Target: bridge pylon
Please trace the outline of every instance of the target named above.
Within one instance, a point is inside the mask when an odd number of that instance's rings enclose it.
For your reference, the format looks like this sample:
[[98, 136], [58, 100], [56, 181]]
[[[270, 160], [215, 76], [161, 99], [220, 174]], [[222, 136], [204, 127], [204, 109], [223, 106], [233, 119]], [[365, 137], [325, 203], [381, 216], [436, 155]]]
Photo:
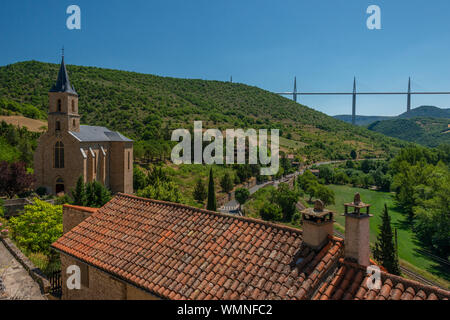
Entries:
[[409, 77], [408, 85], [407, 100], [407, 111], [408, 113], [411, 109], [411, 78]]
[[356, 77], [354, 77], [353, 87], [352, 98], [352, 124], [355, 125], [356, 123]]

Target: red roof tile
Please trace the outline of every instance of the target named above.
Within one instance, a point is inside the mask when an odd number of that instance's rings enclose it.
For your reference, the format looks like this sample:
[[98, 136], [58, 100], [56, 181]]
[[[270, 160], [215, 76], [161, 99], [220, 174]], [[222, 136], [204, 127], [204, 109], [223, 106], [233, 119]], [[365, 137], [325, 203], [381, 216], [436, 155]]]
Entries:
[[450, 292], [439, 288], [426, 285], [381, 271], [381, 287], [378, 289], [369, 289], [366, 284], [368, 277], [364, 267], [351, 262], [340, 259], [339, 266], [331, 277], [322, 284], [313, 297], [314, 300], [325, 299], [332, 299], [337, 300], [341, 299], [374, 300], [408, 300], [417, 299], [421, 300], [432, 299], [448, 299], [450, 296]]
[[52, 246], [61, 252], [72, 256], [163, 298], [175, 299], [271, 299], [308, 298], [311, 291], [318, 285], [326, 272], [326, 268], [336, 262], [341, 255], [342, 239], [330, 237], [330, 240], [318, 254], [302, 244], [302, 232], [297, 229], [245, 217], [238, 217], [172, 203], [141, 198], [118, 193], [113, 199], [55, 242]]

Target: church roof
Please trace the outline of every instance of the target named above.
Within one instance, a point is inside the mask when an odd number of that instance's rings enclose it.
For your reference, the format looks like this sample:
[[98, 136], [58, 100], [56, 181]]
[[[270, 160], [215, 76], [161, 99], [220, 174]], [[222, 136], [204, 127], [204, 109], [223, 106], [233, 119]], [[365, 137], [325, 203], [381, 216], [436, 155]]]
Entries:
[[82, 142], [88, 142], [111, 141], [119, 141], [129, 142], [134, 141], [124, 136], [118, 132], [112, 131], [105, 127], [81, 125], [79, 132], [69, 131], [69, 133]]
[[73, 94], [77, 94], [77, 93], [74, 88], [70, 83], [69, 77], [67, 71], [64, 60], [64, 56], [63, 55], [56, 83], [54, 84], [50, 90], [50, 92], [65, 92]]

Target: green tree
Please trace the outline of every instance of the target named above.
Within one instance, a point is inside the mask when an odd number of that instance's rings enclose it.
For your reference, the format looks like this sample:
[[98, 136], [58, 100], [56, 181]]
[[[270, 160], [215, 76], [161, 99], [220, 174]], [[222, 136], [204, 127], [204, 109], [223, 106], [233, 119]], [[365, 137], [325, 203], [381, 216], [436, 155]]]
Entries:
[[83, 177], [81, 176], [80, 176], [77, 181], [76, 185], [75, 190], [72, 191], [73, 204], [75, 205], [84, 206], [86, 205], [86, 190]]
[[62, 205], [53, 205], [35, 198], [33, 205], [26, 205], [22, 214], [16, 217], [10, 218], [10, 224], [12, 231], [12, 237], [18, 244], [22, 248], [34, 253], [41, 252], [46, 254], [50, 253], [52, 243], [62, 236], [63, 227], [62, 224]]
[[387, 205], [385, 204], [382, 216], [382, 223], [379, 232], [375, 246], [374, 257], [382, 266], [386, 268], [388, 272], [394, 274], [399, 275], [400, 273], [399, 265], [395, 246], [393, 238], [393, 234], [390, 221], [390, 217], [388, 212]]
[[250, 193], [248, 189], [246, 188], [239, 188], [235, 190], [235, 198], [236, 200], [239, 204], [239, 208], [247, 201], [250, 195]]
[[271, 202], [279, 205], [282, 211], [283, 221], [291, 221], [292, 217], [296, 210], [296, 205], [299, 198], [299, 194], [295, 191], [290, 189], [288, 184], [284, 183], [280, 183], [277, 190], [273, 193], [272, 197]]
[[102, 184], [97, 181], [94, 181], [93, 185], [93, 189], [95, 194], [95, 203], [94, 207], [101, 207], [111, 200], [111, 195], [108, 189], [102, 185]]
[[205, 184], [204, 183], [201, 178], [199, 178], [196, 183], [193, 193], [193, 196], [195, 200], [201, 203], [205, 202], [204, 201], [207, 197], [208, 196]]
[[233, 187], [233, 183], [231, 178], [229, 172], [226, 172], [222, 178], [220, 182], [222, 189], [225, 193], [227, 193], [231, 191]]
[[160, 181], [157, 179], [154, 183], [149, 185], [143, 189], [138, 191], [137, 194], [138, 196], [151, 199], [167, 201], [178, 203], [182, 203], [182, 197], [181, 193], [178, 188], [178, 187], [174, 182], [170, 181]]
[[321, 201], [326, 205], [334, 204], [335, 202], [335, 195], [333, 190], [323, 185], [318, 185], [316, 190], [315, 197], [318, 199], [323, 200]]
[[353, 148], [350, 153], [350, 157], [355, 160], [357, 158], [357, 154], [355, 150]]
[[216, 197], [215, 192], [215, 187], [212, 168], [211, 167], [210, 172], [208, 186], [208, 193], [207, 210], [216, 211], [217, 209]]
[[144, 172], [139, 166], [135, 165], [133, 167], [133, 187], [135, 191], [142, 189], [146, 186], [146, 176]]
[[261, 218], [267, 221], [278, 221], [282, 219], [282, 211], [280, 207], [276, 204], [275, 204], [265, 201], [259, 210], [259, 215], [260, 213]]

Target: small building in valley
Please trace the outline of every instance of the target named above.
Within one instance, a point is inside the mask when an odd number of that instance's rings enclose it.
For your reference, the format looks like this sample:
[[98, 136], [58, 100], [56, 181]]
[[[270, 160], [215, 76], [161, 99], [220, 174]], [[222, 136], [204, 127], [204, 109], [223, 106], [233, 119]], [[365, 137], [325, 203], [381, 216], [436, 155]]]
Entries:
[[120, 192], [133, 193], [133, 141], [119, 133], [110, 130], [104, 127], [80, 125], [80, 116], [78, 110], [78, 94], [70, 83], [63, 56], [56, 83], [52, 87], [49, 92], [48, 130], [39, 138], [37, 150], [34, 155], [34, 170], [36, 177], [36, 187], [44, 187], [49, 194], [67, 193], [75, 187], [77, 179], [82, 176], [85, 182], [98, 181], [115, 193]]

